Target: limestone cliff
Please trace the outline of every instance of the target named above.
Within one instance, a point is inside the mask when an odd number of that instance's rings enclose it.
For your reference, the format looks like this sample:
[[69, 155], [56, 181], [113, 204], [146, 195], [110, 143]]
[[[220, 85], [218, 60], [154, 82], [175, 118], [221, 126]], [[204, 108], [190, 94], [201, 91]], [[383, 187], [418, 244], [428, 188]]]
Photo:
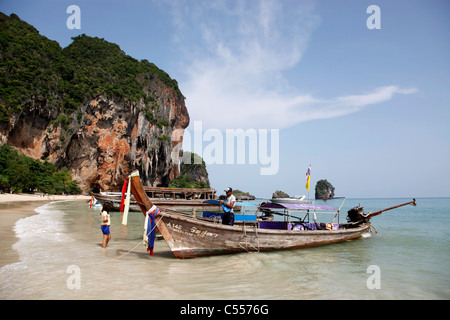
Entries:
[[[181, 147], [184, 130], [189, 123], [189, 116], [183, 100], [179, 100], [172, 90], [160, 86], [160, 98], [162, 106], [160, 116], [171, 124], [163, 127], [151, 123], [144, 114], [142, 103], [134, 103], [121, 99], [98, 96], [80, 107], [81, 117], [71, 116], [68, 123], [58, 122], [58, 112], [47, 110], [43, 113], [41, 108], [27, 109], [11, 118], [10, 126], [0, 132], [2, 140], [29, 156], [50, 161], [58, 168], [67, 167], [72, 173], [74, 179], [80, 182], [80, 188], [86, 192], [97, 188], [103, 191], [118, 190], [123, 182], [125, 176], [134, 169], [138, 169], [144, 184], [156, 186], [167, 186], [178, 174], [179, 151]], [[63, 129], [68, 124], [69, 129]]]
[[181, 149], [184, 130], [189, 125], [189, 116], [184, 99], [175, 80], [147, 60], [139, 61], [128, 56], [117, 46], [104, 40], [83, 35], [75, 38], [72, 44], [62, 50], [57, 43], [42, 36], [32, 27], [14, 15], [8, 16], [0, 14], [0, 30], [7, 41], [0, 41], [0, 144], [7, 144], [36, 159], [47, 160], [55, 165], [57, 169], [68, 168], [84, 193], [97, 189], [104, 191], [119, 191], [125, 178], [133, 169], [138, 169], [144, 185], [167, 186], [178, 174], [179, 153]]

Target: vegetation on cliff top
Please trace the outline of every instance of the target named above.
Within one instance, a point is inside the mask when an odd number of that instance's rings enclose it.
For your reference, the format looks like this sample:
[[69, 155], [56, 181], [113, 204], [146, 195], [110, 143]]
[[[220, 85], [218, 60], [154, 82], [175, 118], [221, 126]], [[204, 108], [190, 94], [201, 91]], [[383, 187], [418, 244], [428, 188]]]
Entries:
[[184, 152], [180, 166], [180, 176], [175, 179], [170, 183], [169, 187], [182, 188], [210, 188], [210, 185], [206, 168], [206, 165], [204, 161], [201, 157], [194, 153], [188, 152]]
[[256, 197], [248, 192], [243, 191], [238, 189], [234, 189], [233, 191], [233, 195], [235, 195], [236, 199], [239, 200], [254, 200]]
[[4, 191], [23, 192], [33, 192], [38, 191], [53, 194], [78, 194], [82, 192], [77, 185], [77, 181], [73, 180], [70, 171], [66, 168], [56, 172], [55, 166], [47, 161], [41, 162], [21, 154], [5, 144], [0, 149], [0, 189]]
[[334, 194], [335, 189], [330, 182], [329, 183], [326, 179], [322, 179], [317, 182], [315, 189], [315, 199], [330, 198], [334, 197], [335, 193]]
[[84, 34], [73, 38], [73, 42], [67, 47], [62, 49], [57, 42], [40, 35], [34, 27], [23, 21], [15, 14], [8, 16], [0, 12], [0, 122], [8, 122], [10, 115], [19, 112], [22, 108], [40, 105], [49, 108], [55, 107], [68, 114], [77, 110], [80, 105], [87, 100], [101, 94], [109, 97], [113, 96], [134, 101], [144, 100], [147, 105], [154, 105], [156, 101], [153, 91], [147, 86], [149, 81], [156, 78], [167, 86], [175, 89], [179, 97], [183, 97], [178, 87], [178, 83], [165, 72], [152, 63], [146, 60], [139, 61], [125, 54], [117, 44], [110, 43], [97, 37], [89, 37]]

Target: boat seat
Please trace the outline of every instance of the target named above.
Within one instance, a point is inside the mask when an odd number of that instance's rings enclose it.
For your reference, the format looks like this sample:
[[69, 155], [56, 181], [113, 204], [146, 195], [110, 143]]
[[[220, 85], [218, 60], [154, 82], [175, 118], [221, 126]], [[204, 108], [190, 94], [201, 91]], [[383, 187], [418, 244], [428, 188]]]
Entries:
[[[303, 230], [327, 230], [327, 224], [329, 228], [331, 224], [319, 223], [304, 223], [300, 224], [290, 224], [290, 229], [288, 230], [298, 230], [296, 231]], [[339, 228], [339, 224], [333, 223], [333, 230], [338, 230]]]
[[[297, 224], [280, 221], [260, 221], [259, 224], [259, 228], [262, 229], [285, 230], [303, 231], [304, 230], [327, 230], [327, 224], [323, 223], [297, 223]], [[339, 224], [333, 224], [333, 230], [339, 230]]]
[[259, 228], [262, 229], [266, 229], [283, 230], [287, 230], [288, 228], [288, 224], [287, 222], [279, 221], [260, 221], [259, 224]]

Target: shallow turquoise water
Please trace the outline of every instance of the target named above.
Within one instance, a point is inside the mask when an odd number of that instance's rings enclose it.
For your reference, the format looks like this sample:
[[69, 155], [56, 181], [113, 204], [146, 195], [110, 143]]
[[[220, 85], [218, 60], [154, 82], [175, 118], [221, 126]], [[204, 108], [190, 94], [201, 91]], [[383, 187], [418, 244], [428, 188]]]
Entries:
[[[372, 219], [372, 223], [379, 232], [358, 240], [316, 248], [278, 252], [241, 254], [184, 260], [174, 258], [164, 241], [156, 241], [154, 256], [150, 257], [141, 243], [144, 219], [141, 213], [130, 212], [127, 226], [121, 225], [121, 213], [112, 212], [112, 239], [107, 249], [101, 248], [101, 238], [99, 210], [88, 206], [84, 201], [53, 202], [38, 208], [39, 214], [19, 220], [14, 228], [19, 239], [13, 248], [20, 254], [20, 261], [0, 268], [1, 299], [358, 299], [450, 299], [450, 231], [450, 198], [419, 198], [417, 207], [407, 206], [392, 210]], [[344, 222], [347, 210], [360, 203], [366, 211], [382, 209], [406, 202], [412, 199], [347, 199], [341, 211], [340, 223]], [[368, 288], [377, 275], [378, 288]], [[375, 266], [380, 273], [374, 274], [370, 266]]]

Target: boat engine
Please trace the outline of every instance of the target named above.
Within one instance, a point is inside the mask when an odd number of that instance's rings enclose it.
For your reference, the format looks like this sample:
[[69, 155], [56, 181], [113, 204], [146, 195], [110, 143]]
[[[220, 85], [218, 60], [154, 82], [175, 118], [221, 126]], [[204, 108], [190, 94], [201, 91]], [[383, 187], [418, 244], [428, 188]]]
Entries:
[[[272, 221], [274, 218], [273, 213], [275, 212], [270, 209], [266, 208], [261, 208], [260, 206], [259, 210], [264, 214], [259, 218], [264, 221]], [[262, 205], [266, 204], [266, 202], [264, 202], [260, 204]]]
[[351, 208], [348, 212], [347, 218], [347, 222], [352, 223], [357, 223], [364, 222], [368, 221], [367, 217], [368, 216], [364, 214], [364, 211], [362, 206], [358, 206]]

